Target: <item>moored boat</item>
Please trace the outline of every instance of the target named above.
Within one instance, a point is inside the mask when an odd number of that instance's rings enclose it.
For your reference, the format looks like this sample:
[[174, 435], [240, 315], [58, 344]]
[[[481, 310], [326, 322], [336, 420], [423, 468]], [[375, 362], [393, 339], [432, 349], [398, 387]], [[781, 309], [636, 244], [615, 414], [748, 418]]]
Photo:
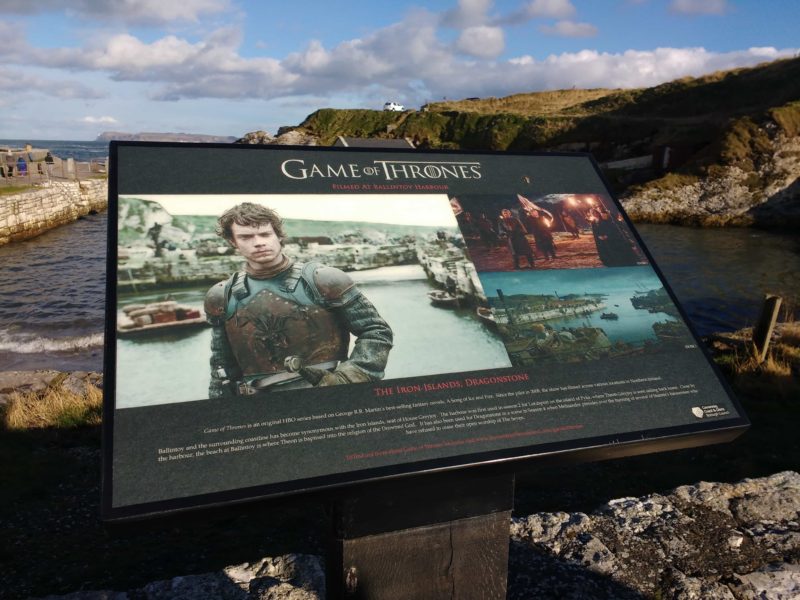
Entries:
[[493, 312], [491, 308], [480, 306], [476, 308], [476, 313], [479, 319], [485, 324], [496, 329], [497, 325]]
[[460, 299], [446, 291], [442, 290], [433, 290], [427, 293], [431, 302], [436, 306], [454, 308], [460, 305]]
[[601, 319], [614, 320], [618, 320], [619, 316], [615, 313], [611, 312], [607, 313], [602, 313], [600, 317]]
[[167, 332], [194, 329], [208, 325], [204, 311], [199, 308], [179, 304], [175, 301], [167, 300], [166, 301], [143, 304], [133, 304], [123, 307], [122, 311], [118, 313], [117, 324], [117, 332], [120, 337], [128, 337], [146, 333]]

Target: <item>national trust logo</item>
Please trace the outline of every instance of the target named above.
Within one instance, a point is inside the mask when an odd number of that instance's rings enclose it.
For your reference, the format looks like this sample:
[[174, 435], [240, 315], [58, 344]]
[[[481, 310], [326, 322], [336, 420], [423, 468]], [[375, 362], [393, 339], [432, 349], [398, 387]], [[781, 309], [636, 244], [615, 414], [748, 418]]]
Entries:
[[692, 414], [699, 419], [707, 418], [728, 416], [730, 414], [730, 410], [726, 407], [715, 404], [710, 404], [708, 405], [691, 407]]

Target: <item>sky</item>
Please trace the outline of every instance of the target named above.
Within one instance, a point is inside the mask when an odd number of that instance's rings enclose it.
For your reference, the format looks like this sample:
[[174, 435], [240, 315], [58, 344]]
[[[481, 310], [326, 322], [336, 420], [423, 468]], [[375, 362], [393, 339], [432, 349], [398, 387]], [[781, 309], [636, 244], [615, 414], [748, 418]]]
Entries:
[[392, 100], [416, 109], [428, 101], [495, 96], [554, 89], [646, 87], [674, 79], [795, 56], [800, 49], [800, 2], [793, 0], [399, 0], [378, 2], [361, 0], [0, 0], [0, 139], [91, 140], [103, 131], [196, 133], [239, 136], [259, 129], [274, 134], [280, 126], [296, 125], [318, 108], [379, 108]]

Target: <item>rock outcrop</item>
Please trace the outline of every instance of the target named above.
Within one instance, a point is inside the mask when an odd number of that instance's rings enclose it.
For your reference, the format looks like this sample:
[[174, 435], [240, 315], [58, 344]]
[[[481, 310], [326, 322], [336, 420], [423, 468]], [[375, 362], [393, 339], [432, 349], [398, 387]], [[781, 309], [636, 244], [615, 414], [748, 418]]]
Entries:
[[[782, 472], [765, 478], [744, 480], [735, 484], [706, 482], [677, 488], [669, 493], [612, 500], [591, 513], [538, 513], [511, 521], [508, 598], [614, 599], [669, 598], [677, 599], [734, 600], [800, 598], [800, 473]], [[134, 598], [148, 600], [209, 597], [238, 599], [311, 600], [325, 597], [323, 560], [316, 556], [292, 554], [226, 567], [218, 572], [178, 577], [124, 592], [106, 590], [47, 597], [51, 600], [122, 600]]]
[[800, 223], [800, 138], [778, 134], [771, 142], [771, 148], [763, 156], [763, 162], [756, 171], [747, 171], [737, 166], [719, 166], [708, 175], [690, 183], [666, 188], [659, 185], [649, 185], [621, 199], [624, 207], [633, 220], [656, 223], [690, 224], [704, 226], [748, 225], [785, 226]]
[[272, 144], [276, 138], [264, 130], [259, 130], [247, 133], [242, 137], [236, 140], [234, 143], [239, 144]]
[[324, 567], [319, 557], [300, 554], [291, 554], [273, 558], [267, 557], [255, 562], [229, 566], [218, 572], [177, 577], [167, 580], [152, 582], [138, 589], [122, 592], [107, 590], [80, 592], [58, 596], [47, 596], [44, 600], [193, 600], [201, 599], [242, 600], [315, 600], [325, 598], [325, 578]]
[[85, 215], [105, 210], [108, 204], [107, 180], [102, 179], [78, 181], [52, 181], [47, 186], [4, 197], [0, 205], [0, 245], [31, 238], [61, 225], [72, 222]]
[[282, 127], [279, 131], [277, 136], [273, 136], [262, 130], [251, 132], [234, 142], [240, 144], [262, 144], [285, 145], [316, 146], [320, 140], [315, 136], [300, 128]]
[[202, 134], [179, 133], [167, 132], [150, 132], [130, 133], [124, 132], [108, 131], [100, 134], [95, 141], [109, 141], [113, 140], [124, 141], [176, 142], [185, 143], [230, 143], [234, 141], [236, 137], [230, 136], [221, 136]]
[[511, 528], [512, 536], [509, 597], [603, 598], [607, 597], [630, 598], [652, 597], [673, 598], [737, 599], [793, 597], [800, 592], [800, 574], [797, 562], [800, 555], [800, 474], [785, 471], [766, 478], [745, 480], [737, 484], [707, 483], [680, 487], [665, 495], [655, 494], [639, 498], [624, 498], [611, 501], [591, 513], [541, 513], [514, 520]]

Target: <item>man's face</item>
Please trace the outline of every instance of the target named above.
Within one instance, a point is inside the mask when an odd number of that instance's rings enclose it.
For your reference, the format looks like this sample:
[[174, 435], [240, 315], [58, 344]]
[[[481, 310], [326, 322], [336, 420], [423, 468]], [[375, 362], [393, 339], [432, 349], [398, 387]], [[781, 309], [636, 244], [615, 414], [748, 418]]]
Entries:
[[282, 251], [281, 242], [270, 223], [254, 226], [240, 225], [234, 222], [231, 227], [233, 245], [249, 264], [262, 269], [278, 265], [282, 259]]

